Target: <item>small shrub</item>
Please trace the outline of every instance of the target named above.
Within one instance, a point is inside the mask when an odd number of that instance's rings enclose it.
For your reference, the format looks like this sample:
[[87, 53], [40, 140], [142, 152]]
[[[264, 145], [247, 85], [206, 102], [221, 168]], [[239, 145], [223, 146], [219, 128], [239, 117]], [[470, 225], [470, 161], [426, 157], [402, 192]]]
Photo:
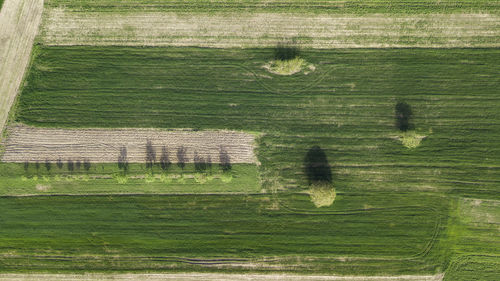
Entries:
[[223, 174], [221, 175], [220, 176], [220, 180], [225, 183], [228, 183], [232, 181], [233, 177], [232, 175], [228, 174]]
[[154, 175], [151, 173], [147, 173], [149, 174], [146, 174], [144, 178], [146, 183], [151, 183], [155, 182], [155, 178], [156, 179]]
[[280, 75], [291, 75], [300, 72], [307, 64], [304, 59], [300, 58], [301, 57], [296, 57], [296, 58], [288, 60], [275, 60], [270, 62], [266, 67], [267, 68], [269, 72]]
[[207, 182], [207, 178], [205, 174], [201, 173], [196, 173], [195, 175], [194, 173], [194, 178], [195, 182], [202, 184], [203, 184]]
[[164, 183], [168, 183], [167, 184], [172, 182], [172, 177], [169, 176], [165, 174], [160, 174], [159, 178], [160, 182]]
[[117, 173], [113, 175], [113, 177], [118, 183], [123, 184], [127, 183], [128, 181], [128, 177], [125, 175], [120, 174], [122, 173]]
[[403, 132], [400, 138], [401, 141], [404, 146], [411, 149], [418, 147], [423, 139], [426, 137], [424, 136], [416, 135], [418, 134], [414, 131], [406, 131], [404, 132]]
[[311, 200], [316, 207], [327, 207], [332, 205], [335, 199], [336, 195], [335, 189], [330, 185], [325, 183], [323, 184], [315, 184], [311, 185], [308, 191], [308, 192], [310, 196]]

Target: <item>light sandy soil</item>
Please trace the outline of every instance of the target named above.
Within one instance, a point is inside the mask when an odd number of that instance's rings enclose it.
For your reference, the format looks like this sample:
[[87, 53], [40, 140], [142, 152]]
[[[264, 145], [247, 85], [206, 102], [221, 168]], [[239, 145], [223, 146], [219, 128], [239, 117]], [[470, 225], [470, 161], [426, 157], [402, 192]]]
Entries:
[[[173, 163], [179, 162], [178, 151], [182, 146], [185, 150], [183, 157], [186, 163], [192, 163], [196, 155], [206, 161], [210, 158], [211, 163], [221, 163], [221, 155], [227, 154], [230, 163], [252, 163], [256, 161], [253, 151], [254, 135], [241, 132], [229, 131], [184, 131], [178, 130], [170, 131], [154, 129], [64, 129], [36, 128], [21, 125], [8, 128], [8, 136], [5, 143], [5, 150], [1, 161], [12, 162], [58, 161], [78, 160], [96, 163], [112, 163], [117, 162], [119, 157], [125, 155], [124, 160], [130, 163], [145, 163], [147, 142], [150, 141], [154, 157], [159, 163], [164, 147], [167, 153], [169, 161]], [[125, 147], [127, 153], [122, 153]]]
[[29, 63], [32, 46], [40, 24], [43, 7], [43, 0], [5, 0], [2, 8], [0, 12], [0, 132], [1, 132], [8, 118], [8, 114], [18, 92], [25, 72]]
[[197, 281], [201, 280], [208, 281], [253, 281], [276, 280], [299, 281], [339, 281], [341, 280], [350, 281], [437, 281], [442, 280], [443, 275], [415, 275], [378, 277], [368, 276], [310, 276], [288, 275], [276, 275], [268, 274], [264, 275], [252, 274], [228, 274], [206, 273], [181, 273], [177, 274], [79, 274], [0, 274], [0, 280], [12, 280], [16, 281], [39, 280], [47, 281], [94, 280], [145, 280], [152, 281], [167, 280], [190, 281]]
[[439, 14], [393, 15], [384, 14], [354, 15], [322, 14], [313, 15], [278, 13], [234, 13], [212, 14], [197, 13], [143, 12], [121, 14], [109, 13], [75, 12], [53, 7], [48, 9], [41, 29], [41, 40], [48, 45], [135, 45], [168, 46], [240, 47], [275, 46], [278, 41], [295, 39], [297, 43], [304, 47], [320, 48], [397, 47], [500, 47], [500, 16], [493, 14]]

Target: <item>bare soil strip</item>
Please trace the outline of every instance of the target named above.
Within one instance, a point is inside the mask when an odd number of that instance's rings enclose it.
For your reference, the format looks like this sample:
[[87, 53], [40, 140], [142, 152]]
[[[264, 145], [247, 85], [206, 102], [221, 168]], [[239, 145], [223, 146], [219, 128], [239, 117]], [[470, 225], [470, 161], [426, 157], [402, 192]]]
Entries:
[[23, 77], [29, 63], [32, 46], [40, 24], [43, 7], [43, 0], [5, 0], [2, 8], [0, 12], [0, 132], [2, 132], [7, 119], [9, 111], [19, 90]]
[[49, 8], [41, 28], [41, 41], [49, 45], [119, 45], [174, 46], [233, 47], [250, 47], [273, 46], [282, 39], [293, 39], [303, 47], [316, 48], [347, 48], [424, 47], [440, 48], [447, 47], [500, 47], [500, 16], [495, 14], [438, 14], [392, 15], [384, 14], [354, 15], [318, 14], [317, 15], [276, 13], [222, 13], [208, 14], [200, 13], [142, 12], [122, 14], [115, 13], [81, 12], [67, 11], [61, 8]]
[[254, 135], [241, 132], [229, 131], [199, 131], [177, 130], [170, 131], [154, 129], [66, 129], [36, 128], [21, 125], [9, 128], [2, 161], [7, 162], [40, 162], [47, 161], [54, 162], [59, 160], [64, 161], [88, 161], [94, 163], [112, 163], [121, 161], [131, 163], [143, 163], [148, 159], [158, 162], [162, 161], [162, 157], [167, 156], [169, 162], [176, 163], [180, 162], [191, 163], [198, 161], [209, 161], [213, 163], [252, 163], [256, 162], [253, 151]]
[[62, 281], [79, 280], [149, 280], [153, 281], [164, 280], [193, 281], [203, 280], [210, 281], [228, 280], [235, 281], [279, 280], [302, 281], [311, 281], [315, 280], [320, 281], [338, 281], [342, 280], [349, 281], [359, 281], [363, 280], [372, 281], [437, 281], [442, 280], [443, 275], [425, 275], [387, 276], [306, 276], [282, 274], [281, 275], [273, 274], [229, 274], [207, 273], [179, 273], [177, 274], [4, 274], [0, 275], [0, 280], [13, 280], [17, 281], [24, 280]]

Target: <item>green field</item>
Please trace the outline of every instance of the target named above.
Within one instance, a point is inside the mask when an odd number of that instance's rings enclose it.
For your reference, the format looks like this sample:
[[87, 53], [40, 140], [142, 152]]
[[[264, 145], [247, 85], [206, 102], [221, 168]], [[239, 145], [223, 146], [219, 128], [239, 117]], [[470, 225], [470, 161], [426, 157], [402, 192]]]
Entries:
[[164, 194], [223, 193], [243, 193], [248, 194], [261, 192], [261, 188], [258, 173], [258, 168], [252, 164], [233, 164], [229, 172], [222, 171], [218, 164], [213, 164], [211, 168], [204, 171], [197, 170], [192, 163], [181, 169], [176, 164], [172, 165], [165, 171], [156, 165], [152, 169], [146, 168], [144, 164], [130, 164], [126, 172], [118, 168], [117, 164], [99, 164], [91, 163], [88, 170], [83, 166], [69, 170], [66, 162], [60, 168], [54, 163], [48, 164], [49, 170], [46, 163], [29, 163], [25, 164], [7, 163], [0, 163], [0, 196], [31, 195], [71, 194], [75, 195], [82, 194]]
[[[246, 269], [231, 266], [232, 263], [249, 264], [264, 263], [257, 271], [284, 271], [326, 273], [332, 270], [344, 274], [402, 274], [412, 272], [433, 273], [444, 265], [446, 250], [440, 241], [446, 222], [447, 205], [442, 197], [422, 194], [409, 194], [340, 192], [334, 206], [318, 210], [310, 202], [307, 195], [255, 196], [236, 195], [228, 196], [121, 196], [0, 198], [1, 227], [0, 251], [7, 254], [0, 261], [0, 271], [125, 270], [170, 270], [177, 271], [192, 270], [213, 271], [218, 269], [206, 265], [217, 264], [231, 271], [241, 271]], [[306, 266], [296, 259], [297, 255], [312, 258]], [[352, 257], [353, 263], [341, 262], [344, 256]]]
[[235, 11], [258, 12], [267, 12], [271, 11], [311, 13], [379, 13], [447, 13], [468, 11], [473, 12], [486, 11], [491, 12], [498, 11], [500, 6], [497, 1], [481, 0], [443, 0], [439, 1], [431, 0], [349, 0], [345, 1], [337, 0], [285, 0], [277, 1], [255, 0], [219, 0], [215, 1], [195, 0], [189, 1], [167, 0], [124, 0], [120, 1], [112, 0], [103, 0], [99, 1], [91, 0], [76, 1], [72, 0], [46, 0], [46, 5], [60, 7], [72, 10], [103, 12], [129, 12], [135, 10], [139, 7], [145, 11], [159, 11], [163, 10], [177, 12], [214, 12]]
[[[39, 127], [66, 128], [177, 128], [199, 130], [227, 129], [253, 133], [256, 137], [254, 164], [233, 164], [229, 171], [215, 163], [201, 169], [194, 164], [145, 167], [146, 163], [97, 163], [8, 163], [0, 162], [0, 273], [184, 272], [251, 273], [282, 273], [316, 275], [387, 276], [444, 274], [444, 281], [495, 280], [500, 276], [500, 55], [500, 48], [415, 48], [295, 49], [303, 38], [283, 38], [282, 47], [240, 48], [92, 46], [112, 42], [150, 44], [161, 43], [167, 27], [154, 25], [165, 17], [186, 16], [178, 31], [179, 38], [192, 38], [196, 47], [213, 39], [228, 40], [216, 28], [238, 15], [250, 15], [268, 12], [268, 20], [282, 21], [287, 13], [301, 15], [306, 19], [328, 14], [345, 19], [341, 22], [325, 21], [325, 30], [310, 36], [342, 41], [327, 26], [346, 23], [345, 36], [359, 47], [371, 42], [406, 42], [410, 48], [420, 42], [434, 43], [497, 44], [496, 30], [489, 30], [500, 12], [500, 1], [478, 0], [219, 0], [215, 1], [195, 0], [45, 0], [44, 18], [19, 95], [9, 115], [9, 126], [24, 124]], [[313, 201], [315, 184], [334, 188], [335, 200], [333, 205], [320, 207]], [[261, 22], [249, 26], [241, 24], [241, 38], [263, 27], [257, 38], [273, 42], [281, 33], [270, 30]], [[189, 21], [204, 14], [213, 21], [206, 30]], [[367, 27], [352, 20], [370, 16], [384, 24]], [[296, 53], [293, 65], [277, 61], [282, 51]], [[276, 75], [277, 64], [288, 70], [298, 66], [299, 71], [291, 75]], [[385, 38], [376, 31], [388, 23], [396, 23]], [[80, 46], [63, 46], [85, 36]], [[9, 129], [4, 131], [2, 139], [8, 142]], [[136, 28], [125, 21], [136, 18]], [[101, 35], [117, 33], [114, 39]], [[453, 26], [441, 26], [445, 22], [457, 23]], [[298, 30], [286, 26], [291, 35]], [[0, 143], [0, 158], [5, 145]], [[159, 30], [148, 33], [149, 27]]]
[[[264, 132], [257, 149], [265, 189], [273, 186], [300, 187], [304, 185], [303, 160], [308, 150], [316, 144], [325, 150], [333, 168], [335, 186], [355, 190], [424, 190], [498, 197], [500, 159], [494, 155], [500, 155], [500, 117], [498, 92], [500, 52], [495, 49], [431, 49], [303, 50], [300, 57], [315, 65], [316, 70], [306, 75], [301, 73], [290, 76], [280, 76], [269, 73], [262, 67], [272, 56], [272, 49], [241, 50], [237, 49], [176, 48], [66, 47], [37, 47], [37, 54], [19, 102], [17, 120], [31, 125], [53, 127], [151, 127], [246, 130]], [[394, 107], [399, 100], [411, 104], [415, 132], [426, 137], [418, 148], [408, 149], [395, 138], [401, 134], [395, 126]]]

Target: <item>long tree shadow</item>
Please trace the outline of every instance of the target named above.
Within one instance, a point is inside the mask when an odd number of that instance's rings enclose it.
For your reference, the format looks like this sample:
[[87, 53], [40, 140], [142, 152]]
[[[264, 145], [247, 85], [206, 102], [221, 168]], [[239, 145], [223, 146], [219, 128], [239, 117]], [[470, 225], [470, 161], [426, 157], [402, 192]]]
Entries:
[[124, 146], [120, 148], [120, 151], [117, 162], [118, 166], [119, 169], [123, 170], [124, 173], [126, 173], [128, 169], [128, 165], [127, 148]]
[[401, 131], [405, 132], [414, 128], [414, 126], [411, 122], [412, 117], [413, 113], [410, 105], [405, 102], [398, 102], [395, 107], [395, 109], [396, 127]]
[[323, 149], [318, 146], [312, 146], [308, 151], [304, 160], [304, 167], [308, 182], [309, 185], [324, 183], [328, 184], [332, 183], [332, 176], [331, 167], [329, 163], [326, 155]]

